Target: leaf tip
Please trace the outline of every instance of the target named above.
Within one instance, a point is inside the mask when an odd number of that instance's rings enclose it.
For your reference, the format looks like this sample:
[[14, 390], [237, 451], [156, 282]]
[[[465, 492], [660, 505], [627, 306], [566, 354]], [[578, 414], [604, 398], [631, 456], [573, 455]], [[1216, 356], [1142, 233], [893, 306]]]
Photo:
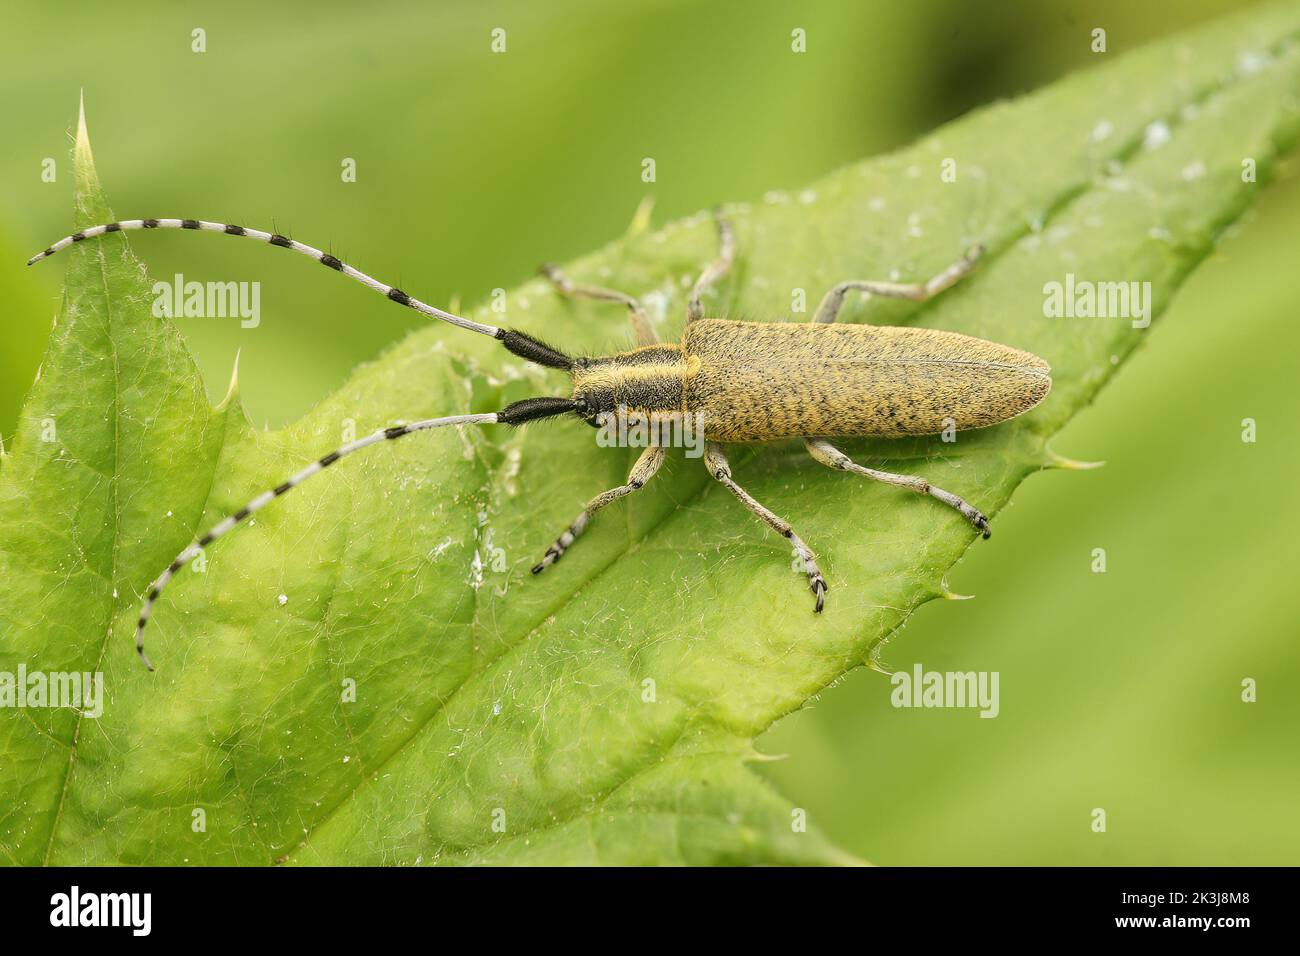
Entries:
[[1049, 449], [1046, 457], [1042, 463], [1043, 468], [1070, 470], [1091, 470], [1099, 468], [1106, 464], [1105, 460], [1091, 461], [1083, 461], [1070, 458], [1060, 455]]
[[86, 162], [93, 164], [93, 159], [90, 146], [86, 119], [84, 95], [84, 90], [80, 93], [79, 100], [78, 119], [74, 150], [76, 159], [79, 163]]
[[105, 206], [90, 144], [86, 117], [83, 91], [79, 99], [78, 123], [73, 152], [77, 217], [82, 222], [95, 222], [104, 218]]
[[625, 238], [632, 239], [646, 231], [651, 223], [655, 200], [653, 195], [647, 195], [641, 200], [636, 209], [626, 231]]
[[892, 677], [894, 672], [880, 660], [878, 649], [873, 649], [869, 657], [865, 662], [865, 666], [870, 670], [879, 673], [888, 677]]
[[227, 391], [225, 396], [219, 404], [217, 408], [225, 408], [238, 400], [239, 382], [239, 365], [242, 349], [237, 349], [233, 364]]

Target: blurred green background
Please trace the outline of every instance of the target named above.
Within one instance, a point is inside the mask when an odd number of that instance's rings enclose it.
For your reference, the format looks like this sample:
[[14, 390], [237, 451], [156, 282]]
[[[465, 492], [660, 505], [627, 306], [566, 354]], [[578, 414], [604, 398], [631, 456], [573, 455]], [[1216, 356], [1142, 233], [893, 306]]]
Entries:
[[[9, 435], [57, 306], [60, 264], [26, 270], [25, 258], [70, 230], [70, 137], [82, 89], [101, 178], [120, 217], [199, 217], [275, 228], [333, 253], [431, 302], [473, 301], [527, 278], [542, 259], [566, 260], [622, 233], [641, 199], [654, 196], [656, 222], [809, 181], [838, 165], [896, 147], [976, 105], [1032, 89], [1094, 62], [1088, 31], [1104, 26], [1112, 56], [1243, 4], [1229, 0], [1165, 2], [754, 2], [522, 2], [265, 5], [256, 3], [10, 6], [0, 44], [0, 97], [5, 125], [0, 202], [0, 435]], [[1107, 864], [1300, 863], [1299, 599], [1292, 579], [1300, 554], [1300, 513], [1289, 494], [1300, 442], [1294, 394], [1300, 276], [1294, 268], [1300, 189], [1293, 172], [1265, 190], [1260, 207], [1193, 280], [1113, 386], [1055, 442], [1062, 455], [1109, 460], [1105, 469], [1032, 477], [998, 520], [998, 534], [953, 571], [950, 586], [979, 600], [926, 605], [882, 654], [889, 667], [1001, 671], [1002, 715], [990, 721], [970, 711], [894, 710], [887, 677], [861, 669], [767, 734], [761, 749], [791, 756], [761, 769], [839, 844], [879, 864], [1103, 863]], [[291, 422], [341, 384], [350, 370], [420, 323], [368, 292], [256, 244], [159, 233], [133, 240], [154, 278], [261, 281], [262, 325], [244, 331], [234, 319], [178, 319], [216, 400], [223, 394], [238, 350], [243, 401], [255, 423]], [[793, 28], [807, 30], [808, 54], [789, 55]], [[507, 29], [507, 55], [489, 52], [492, 28]], [[1258, 443], [1240, 441], [1244, 417], [1258, 420]], [[1108, 832], [1091, 832], [1092, 808], [1107, 809]], [[1245, 677], [1258, 681], [1259, 702], [1240, 702]], [[1108, 572], [1092, 574], [1092, 550], [1106, 548]], [[656, 159], [657, 183], [641, 182], [642, 158]], [[191, 52], [193, 29], [206, 30], [207, 53]], [[624, 317], [611, 310], [611, 342], [621, 341]], [[41, 182], [44, 158], [56, 159], [57, 181]], [[343, 159], [356, 160], [357, 182], [341, 181]]]

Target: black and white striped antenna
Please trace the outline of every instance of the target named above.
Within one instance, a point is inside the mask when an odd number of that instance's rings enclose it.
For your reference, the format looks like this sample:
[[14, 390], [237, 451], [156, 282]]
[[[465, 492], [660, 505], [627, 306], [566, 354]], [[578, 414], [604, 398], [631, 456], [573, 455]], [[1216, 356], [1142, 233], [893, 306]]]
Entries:
[[208, 532], [185, 548], [149, 586], [136, 626], [136, 651], [144, 666], [151, 671], [155, 668], [144, 651], [143, 636], [154, 606], [164, 588], [180, 570], [211, 544], [268, 504], [355, 451], [386, 440], [394, 440], [416, 432], [451, 426], [495, 424], [520, 425], [528, 421], [551, 417], [572, 411], [575, 406], [574, 400], [557, 397], [541, 397], [516, 401], [499, 412], [467, 414], [428, 419], [384, 428], [342, 446], [308, 465], [278, 485], [253, 498], [242, 508], [218, 522]]
[[452, 425], [498, 423], [498, 413], [453, 416], [426, 420], [380, 430], [342, 446], [310, 464], [275, 487], [250, 500], [243, 508], [220, 521], [203, 536], [183, 550], [150, 585], [137, 622], [136, 635], [136, 648], [138, 656], [148, 670], [152, 671], [154, 667], [144, 651], [143, 636], [154, 606], [162, 591], [179, 570], [195, 558], [208, 546], [274, 500], [352, 452], [384, 440], [392, 440], [413, 432]]
[[[136, 627], [136, 651], [146, 669], [154, 669], [144, 650], [143, 634], [159, 596], [174, 575], [207, 547], [260, 509], [348, 454], [379, 442], [396, 439], [415, 432], [448, 426], [490, 424], [519, 425], [529, 421], [561, 415], [575, 410], [574, 400], [555, 396], [519, 400], [498, 412], [449, 416], [387, 427], [342, 446], [315, 461], [272, 489], [264, 492], [211, 528], [204, 536], [187, 546], [149, 586]], [[548, 367], [571, 370], [575, 359], [525, 333], [484, 324], [435, 308], [344, 263], [332, 255], [279, 234], [233, 225], [194, 219], [136, 219], [91, 226], [63, 238], [27, 261], [29, 266], [75, 243], [114, 232], [163, 228], [206, 231], [249, 238], [298, 252], [375, 290], [394, 302], [455, 326], [495, 338], [511, 353]]]
[[477, 333], [502, 338], [503, 330], [444, 311], [412, 297], [401, 290], [383, 283], [323, 251], [278, 234], [235, 225], [192, 219], [140, 219], [121, 221], [88, 227], [61, 239], [27, 261], [29, 266], [51, 256], [72, 244], [97, 236], [120, 231], [159, 229], [180, 229], [206, 231], [249, 238], [298, 252], [373, 289], [391, 300], [428, 316]]

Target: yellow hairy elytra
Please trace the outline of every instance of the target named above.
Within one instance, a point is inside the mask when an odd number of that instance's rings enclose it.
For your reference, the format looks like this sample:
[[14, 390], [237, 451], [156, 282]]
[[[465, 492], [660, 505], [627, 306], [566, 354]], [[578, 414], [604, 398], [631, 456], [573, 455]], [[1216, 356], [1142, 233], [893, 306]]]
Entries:
[[820, 324], [775, 324], [706, 320], [690, 325], [682, 348], [687, 358], [686, 409], [700, 412], [708, 439], [723, 442], [744, 442], [810, 436], [895, 436], [936, 434], [947, 428], [962, 430], [989, 426], [1019, 415], [1041, 401], [1051, 388], [1048, 363], [1027, 352], [953, 332], [926, 329]]

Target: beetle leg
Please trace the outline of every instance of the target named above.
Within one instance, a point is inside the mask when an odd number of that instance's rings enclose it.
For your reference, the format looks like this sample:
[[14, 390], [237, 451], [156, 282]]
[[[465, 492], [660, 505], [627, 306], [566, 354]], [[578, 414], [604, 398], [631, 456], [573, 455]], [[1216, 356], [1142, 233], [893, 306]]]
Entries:
[[602, 287], [575, 284], [555, 264], [546, 263], [539, 270], [561, 294], [575, 298], [582, 298], [623, 303], [629, 310], [629, 320], [638, 345], [654, 345], [657, 340], [644, 309], [639, 300], [628, 294]]
[[688, 303], [686, 324], [688, 325], [703, 317], [704, 307], [701, 300], [702, 294], [716, 282], [727, 274], [733, 264], [736, 244], [734, 230], [730, 221], [723, 217], [720, 211], [715, 210], [715, 219], [719, 240], [719, 249], [717, 257], [704, 269], [693, 288]]
[[922, 283], [900, 283], [877, 280], [849, 280], [838, 284], [826, 293], [818, 307], [813, 322], [826, 324], [834, 322], [848, 292], [854, 290], [863, 291], [869, 295], [925, 301], [952, 286], [971, 271], [984, 250], [983, 245], [976, 245], [965, 253], [963, 257], [932, 278]]
[[821, 612], [824, 604], [824, 595], [829, 588], [816, 561], [815, 555], [794, 531], [789, 523], [762, 505], [732, 479], [730, 466], [720, 445], [707, 441], [705, 448], [705, 463], [712, 476], [722, 484], [754, 515], [790, 541], [802, 563], [816, 601], [815, 612]]
[[633, 465], [629, 473], [627, 483], [599, 494], [589, 502], [580, 514], [547, 550], [542, 560], [532, 568], [532, 573], [538, 574], [552, 564], [559, 561], [566, 551], [583, 532], [593, 515], [605, 506], [642, 488], [656, 473], [665, 459], [665, 450], [661, 447], [652, 445], [646, 448]]
[[958, 496], [936, 487], [921, 477], [902, 475], [870, 469], [857, 464], [826, 440], [804, 438], [805, 445], [813, 458], [822, 464], [835, 469], [855, 473], [876, 480], [906, 488], [921, 494], [926, 494], [956, 509], [987, 539], [991, 536], [988, 520], [983, 514]]

